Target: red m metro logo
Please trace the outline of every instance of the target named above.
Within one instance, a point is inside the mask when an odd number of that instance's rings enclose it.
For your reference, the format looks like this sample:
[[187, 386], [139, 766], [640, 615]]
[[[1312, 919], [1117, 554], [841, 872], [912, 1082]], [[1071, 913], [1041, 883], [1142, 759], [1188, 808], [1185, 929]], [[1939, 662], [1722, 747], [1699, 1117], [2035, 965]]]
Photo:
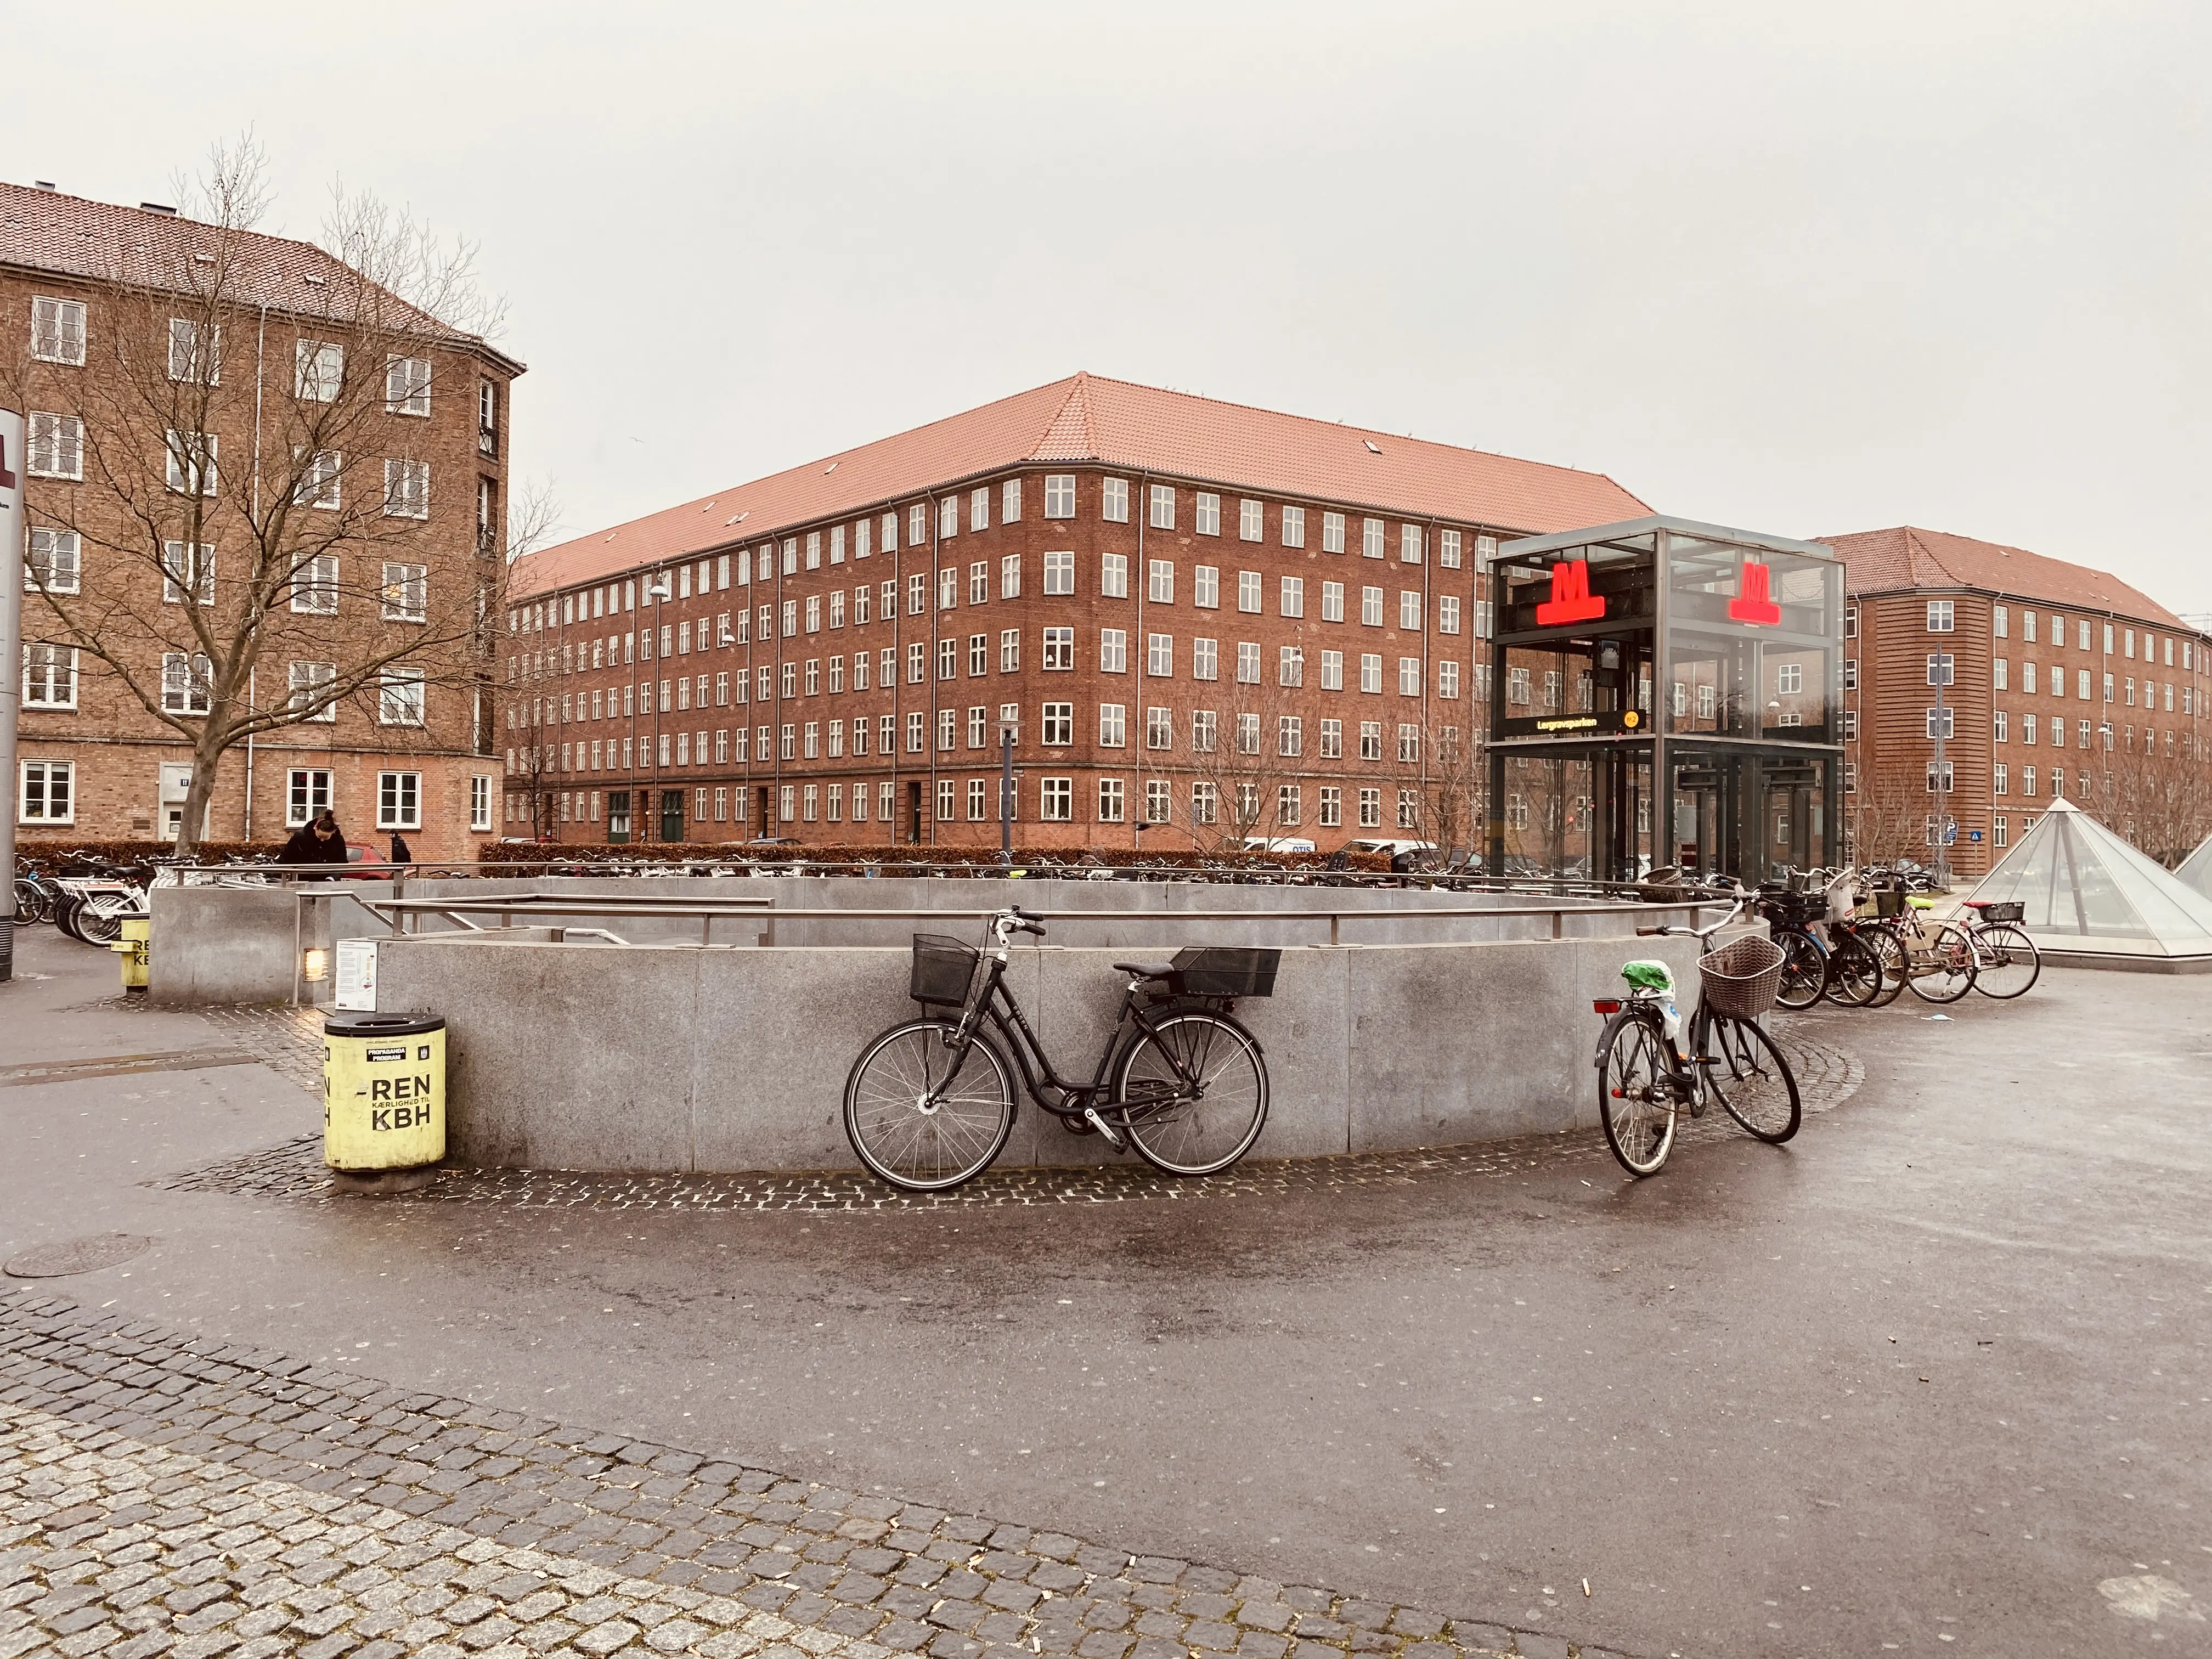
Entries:
[[1539, 627], [1595, 620], [1604, 617], [1607, 604], [1603, 597], [1590, 595], [1587, 564], [1583, 560], [1554, 563], [1551, 572], [1551, 598], [1536, 607], [1535, 618]]
[[1741, 567], [1739, 596], [1729, 603], [1727, 613], [1730, 619], [1754, 625], [1778, 625], [1781, 619], [1780, 606], [1770, 595], [1770, 569], [1765, 563], [1747, 560]]

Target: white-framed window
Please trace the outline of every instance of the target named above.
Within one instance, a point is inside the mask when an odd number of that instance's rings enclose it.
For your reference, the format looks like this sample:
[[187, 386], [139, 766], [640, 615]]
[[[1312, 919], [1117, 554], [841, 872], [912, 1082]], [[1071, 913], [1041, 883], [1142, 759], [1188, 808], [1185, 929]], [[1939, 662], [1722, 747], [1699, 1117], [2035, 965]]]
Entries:
[[1382, 690], [1382, 656], [1378, 653], [1363, 653], [1360, 659], [1360, 679], [1359, 689], [1363, 693], [1380, 695]]
[[423, 670], [401, 667], [385, 670], [379, 684], [379, 722], [382, 725], [422, 726], [425, 722], [425, 697], [426, 675]]
[[1283, 646], [1279, 647], [1279, 684], [1286, 687], [1302, 686], [1303, 683], [1303, 647], [1296, 646]]
[[1455, 530], [1443, 530], [1439, 532], [1438, 561], [1442, 568], [1455, 569], [1462, 568], [1462, 532]]
[[1280, 614], [1286, 618], [1302, 618], [1304, 614], [1304, 579], [1297, 576], [1283, 576], [1280, 584]]
[[1992, 713], [1992, 740], [1996, 743], [2008, 742], [2009, 724], [2008, 710], [1997, 709]]
[[1375, 518], [1367, 518], [1363, 520], [1362, 553], [1364, 557], [1380, 559], [1385, 556], [1387, 527], [1383, 520]]
[[939, 500], [938, 514], [939, 539], [948, 539], [956, 537], [959, 532], [959, 502], [957, 495], [948, 495]]
[[972, 532], [988, 529], [990, 521], [990, 490], [988, 485], [976, 487], [971, 491], [969, 528]]
[[1278, 735], [1277, 755], [1283, 757], [1297, 757], [1303, 754], [1303, 718], [1296, 715], [1279, 715], [1278, 720]]
[[298, 469], [294, 498], [299, 505], [333, 511], [342, 507], [343, 454], [336, 451], [319, 451], [309, 453], [295, 451]]
[[413, 623], [427, 622], [427, 594], [428, 565], [386, 562], [383, 566], [383, 578], [380, 590], [383, 619]]
[[1099, 743], [1102, 747], [1124, 748], [1127, 744], [1127, 706], [1116, 703], [1099, 705]]
[[301, 720], [323, 723], [334, 723], [337, 717], [335, 701], [330, 698], [326, 689], [336, 680], [336, 667], [334, 664], [294, 661], [288, 665], [289, 699], [291, 707], [300, 711]]
[[428, 359], [393, 355], [387, 359], [386, 405], [389, 413], [424, 417], [430, 414], [431, 366]]
[[1149, 487], [1149, 526], [1155, 529], [1171, 529], [1175, 528], [1176, 492], [1171, 485], [1154, 484]]
[[1207, 709], [1193, 710], [1191, 720], [1191, 746], [1193, 753], [1207, 754], [1214, 753], [1217, 744], [1218, 726], [1217, 711]]
[[1363, 787], [1358, 790], [1358, 827], [1367, 828], [1379, 827], [1381, 823], [1381, 793], [1379, 788]]
[[1000, 638], [1000, 672], [1004, 673], [1018, 672], [1020, 665], [1020, 629], [1006, 629], [1001, 631]]
[[1046, 777], [1041, 781], [1040, 818], [1048, 822], [1072, 822], [1073, 781], [1067, 777]]
[[1290, 548], [1303, 548], [1304, 544], [1305, 526], [1305, 508], [1286, 505], [1281, 510], [1281, 545]]
[[1345, 617], [1345, 584], [1336, 581], [1324, 580], [1322, 586], [1322, 620], [1329, 623], [1341, 623]]
[[1218, 568], [1200, 563], [1194, 568], [1192, 584], [1192, 603], [1196, 608], [1218, 609], [1219, 576]]
[[219, 325], [204, 331], [197, 320], [173, 318], [168, 322], [167, 377], [171, 381], [212, 386], [219, 385], [222, 332]]
[[414, 771], [386, 771], [379, 773], [377, 829], [381, 830], [410, 830], [421, 828], [421, 774]]
[[51, 412], [32, 411], [27, 418], [27, 468], [33, 477], [79, 481], [82, 477], [84, 425], [81, 417]]
[[1218, 795], [1216, 785], [1210, 781], [1197, 781], [1192, 785], [1192, 816], [1194, 823], [1209, 825], [1217, 822], [1218, 811]]
[[1218, 678], [1218, 641], [1213, 638], [1196, 637], [1193, 641], [1192, 673], [1194, 679], [1212, 680]]
[[[1126, 523], [1129, 521], [1128, 482], [1123, 478], [1108, 477], [1102, 481], [1102, 519], [1108, 522]], [[1071, 481], [1070, 516], [1073, 516], [1072, 484]]]
[[1218, 494], [1198, 492], [1195, 496], [1194, 527], [1196, 533], [1218, 536], [1220, 523], [1220, 498]]
[[1437, 600], [1437, 630], [1440, 634], [1455, 635], [1461, 632], [1461, 601], [1456, 595], [1439, 595]]
[[1238, 575], [1238, 610], [1241, 613], [1257, 614], [1261, 612], [1263, 606], [1262, 574], [1255, 571], [1239, 571]]
[[1417, 564], [1422, 562], [1424, 556], [1424, 528], [1419, 525], [1402, 524], [1401, 537], [1401, 559], [1402, 563]]
[[1953, 739], [1955, 734], [1955, 708], [1950, 705], [1946, 705], [1939, 710], [1931, 707], [1925, 710], [1925, 738], [1930, 741], [1940, 738], [1947, 741]]
[[1796, 663], [1784, 663], [1778, 666], [1777, 690], [1781, 695], [1796, 695], [1802, 692], [1802, 665]]
[[22, 706], [27, 708], [61, 711], [73, 710], [76, 708], [78, 652], [74, 647], [45, 643], [27, 643], [23, 647]]
[[1020, 520], [1022, 510], [1022, 480], [1018, 477], [1005, 480], [1001, 485], [1000, 520], [1001, 524], [1012, 524]]
[[384, 516], [427, 520], [429, 513], [430, 470], [428, 461], [388, 459], [385, 461]]
[[87, 308], [84, 301], [39, 295], [33, 300], [31, 349], [33, 356], [40, 362], [80, 366], [85, 362]]
[[1128, 595], [1128, 556], [1121, 553], [1105, 553], [1101, 558], [1101, 593], [1103, 597], [1126, 599]]
[[1043, 592], [1048, 596], [1072, 596], [1074, 591], [1075, 572], [1075, 556], [1072, 550], [1048, 551], [1044, 554]]
[[26, 823], [74, 823], [74, 762], [25, 759], [20, 763], [19, 822]]
[[1018, 598], [1021, 592], [1021, 556], [1018, 553], [1001, 556], [1000, 564], [1000, 596], [1002, 599], [1012, 599]]
[[[1045, 480], [1045, 497], [1044, 517], [1048, 520], [1071, 520], [1075, 517], [1076, 479], [1073, 474], [1047, 474]], [[1009, 519], [1018, 516], [1018, 482], [1007, 484], [1014, 506], [1013, 511], [1007, 515]], [[1122, 517], [1126, 520], [1126, 483], [1122, 483]]]
[[1152, 559], [1148, 562], [1148, 602], [1155, 604], [1169, 604], [1174, 602], [1175, 568], [1171, 560]]
[[1237, 680], [1238, 684], [1255, 684], [1259, 683], [1261, 664], [1260, 647], [1256, 641], [1238, 642], [1237, 656]]
[[[488, 775], [472, 775], [471, 778], [471, 805], [470, 829], [473, 831], [489, 831], [494, 828], [492, 813], [493, 781]], [[598, 800], [596, 794], [592, 799], [592, 817], [596, 822]]]
[[[330, 769], [301, 768], [288, 770], [285, 826], [295, 830], [307, 824], [325, 811], [331, 809], [333, 799], [332, 773]], [[483, 828], [490, 828], [488, 818]], [[481, 780], [488, 785], [489, 779]]]
[[162, 659], [162, 684], [161, 704], [164, 712], [192, 715], [208, 713], [211, 694], [211, 665], [207, 656], [181, 653], [164, 653]]
[[307, 559], [295, 572], [290, 592], [290, 610], [296, 614], [333, 615], [338, 611], [339, 561], [336, 554], [323, 554]]
[[1239, 538], [1243, 541], [1255, 543], [1263, 540], [1265, 512], [1263, 501], [1245, 498], [1239, 501]]
[[343, 386], [344, 349], [341, 344], [301, 339], [295, 343], [295, 398], [301, 401], [329, 404], [336, 400]]
[[1046, 671], [1066, 671], [1073, 669], [1073, 627], [1047, 627], [1043, 631], [1042, 668]]
[[1099, 666], [1102, 672], [1122, 673], [1127, 672], [1127, 631], [1117, 629], [1101, 629], [1100, 656]]
[[1341, 690], [1344, 687], [1344, 653], [1340, 651], [1324, 649], [1321, 654], [1321, 689], [1327, 690]]
[[1345, 551], [1346, 539], [1346, 515], [1340, 513], [1324, 512], [1322, 515], [1322, 550], [1326, 553], [1341, 553]]
[[70, 594], [79, 592], [82, 571], [81, 539], [79, 532], [51, 528], [33, 528], [29, 532], [27, 559], [24, 568], [24, 591]]
[[1380, 627], [1382, 623], [1382, 610], [1383, 591], [1380, 586], [1364, 586], [1361, 591], [1361, 617], [1363, 625]]
[[167, 541], [163, 543], [164, 604], [184, 604], [189, 592], [191, 603], [207, 607], [214, 604], [215, 550], [211, 544]]
[[1167, 708], [1152, 707], [1146, 709], [1146, 749], [1153, 750], [1167, 750], [1172, 748], [1172, 711]]
[[1423, 596], [1419, 591], [1401, 591], [1401, 597], [1399, 625], [1401, 629], [1416, 632], [1420, 631], [1422, 625]]
[[1147, 676], [1153, 678], [1168, 678], [1173, 674], [1173, 636], [1166, 634], [1152, 633], [1147, 635]]
[[1419, 829], [1420, 821], [1419, 796], [1416, 790], [1402, 787], [1397, 791], [1397, 824], [1400, 829], [1411, 830]]
[[[988, 560], [975, 561], [969, 566], [968, 603], [971, 605], [979, 605], [989, 602], [989, 564]], [[832, 627], [842, 626], [842, 593], [832, 599]]]
[[1930, 600], [1926, 603], [1926, 631], [1932, 633], [1949, 633], [1954, 631], [1954, 602], [1951, 600]]
[[1423, 674], [1423, 659], [1418, 657], [1401, 657], [1399, 660], [1399, 690], [1401, 696], [1418, 696], [1421, 695]]
[[1438, 697], [1447, 700], [1456, 699], [1460, 695], [1462, 664], [1455, 660], [1440, 659], [1437, 665], [1437, 682]]
[[1930, 686], [1939, 685], [1950, 686], [1955, 683], [1955, 658], [1952, 653], [1929, 653], [1925, 659], [1925, 684]]
[[1067, 747], [1073, 744], [1073, 702], [1047, 702], [1042, 705], [1040, 728], [1040, 740], [1045, 747]]
[[1379, 762], [1382, 757], [1381, 721], [1364, 720], [1359, 725], [1359, 759], [1364, 762]]
[[167, 488], [174, 493], [214, 496], [219, 489], [219, 440], [216, 434], [172, 430], [166, 434]]

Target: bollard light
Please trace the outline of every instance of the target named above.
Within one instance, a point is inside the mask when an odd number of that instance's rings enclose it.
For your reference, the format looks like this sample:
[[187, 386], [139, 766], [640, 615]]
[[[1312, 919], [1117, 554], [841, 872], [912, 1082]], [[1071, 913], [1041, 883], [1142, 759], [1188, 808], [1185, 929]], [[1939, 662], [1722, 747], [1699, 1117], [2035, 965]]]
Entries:
[[329, 952], [323, 948], [309, 948], [304, 953], [302, 962], [302, 977], [307, 982], [321, 982], [327, 975]]

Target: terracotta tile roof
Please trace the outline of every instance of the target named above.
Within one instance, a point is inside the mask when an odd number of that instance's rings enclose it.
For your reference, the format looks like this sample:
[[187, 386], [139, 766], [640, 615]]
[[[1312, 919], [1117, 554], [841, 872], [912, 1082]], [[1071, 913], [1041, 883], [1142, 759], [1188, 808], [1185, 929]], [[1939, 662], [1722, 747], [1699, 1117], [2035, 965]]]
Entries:
[[[226, 235], [237, 237], [231, 289], [241, 303], [312, 316], [325, 310], [323, 296], [349, 267], [312, 243], [254, 232], [234, 233], [180, 216], [75, 197], [55, 191], [0, 183], [0, 263], [100, 283], [120, 281], [141, 288], [185, 291], [198, 255], [218, 255]], [[490, 349], [483, 342], [398, 301], [422, 331], [450, 339], [458, 346]], [[522, 366], [495, 352], [518, 374]]]
[[2018, 548], [1910, 526], [1818, 538], [1845, 560], [1847, 591], [1856, 595], [1921, 588], [1972, 588], [2072, 610], [2112, 613], [2134, 620], [2185, 629], [2189, 625], [2165, 607], [2112, 574]]
[[1091, 463], [1296, 500], [1324, 501], [1527, 534], [1613, 522], [1646, 514], [1647, 507], [1606, 476], [1080, 374], [528, 556], [514, 568], [515, 592], [554, 589], [908, 499], [927, 489], [1032, 462]]

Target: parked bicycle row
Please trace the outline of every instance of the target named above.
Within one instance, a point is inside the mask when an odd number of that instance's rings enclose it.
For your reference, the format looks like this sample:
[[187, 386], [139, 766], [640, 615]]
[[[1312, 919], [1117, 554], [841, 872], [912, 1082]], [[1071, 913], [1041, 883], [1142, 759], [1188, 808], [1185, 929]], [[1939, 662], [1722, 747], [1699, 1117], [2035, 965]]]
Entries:
[[1805, 1009], [1825, 999], [1844, 1006], [1887, 1006], [1909, 988], [1919, 1000], [1939, 1005], [1956, 1002], [1972, 990], [1997, 1000], [2018, 998], [2040, 977], [2041, 954], [2021, 923], [2024, 907], [2019, 903], [1967, 901], [1954, 917], [1937, 915], [1942, 900], [1914, 885], [1908, 875], [1876, 866], [1865, 870], [1815, 871], [1802, 878], [1765, 884], [1757, 890], [1757, 909], [1785, 955], [1778, 1004], [1790, 1009]]

